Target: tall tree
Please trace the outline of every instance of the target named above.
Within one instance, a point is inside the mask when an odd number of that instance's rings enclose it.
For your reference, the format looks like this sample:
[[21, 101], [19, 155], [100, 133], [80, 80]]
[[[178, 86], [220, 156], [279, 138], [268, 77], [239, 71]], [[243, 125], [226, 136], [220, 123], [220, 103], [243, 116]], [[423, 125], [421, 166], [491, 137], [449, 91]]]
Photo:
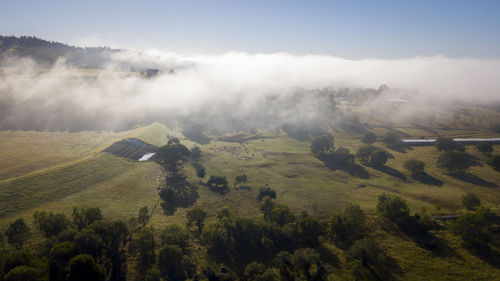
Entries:
[[9, 244], [13, 245], [16, 249], [21, 249], [24, 244], [28, 239], [31, 234], [29, 227], [27, 225], [23, 219], [18, 219], [13, 222], [10, 225], [6, 232], [7, 240]]

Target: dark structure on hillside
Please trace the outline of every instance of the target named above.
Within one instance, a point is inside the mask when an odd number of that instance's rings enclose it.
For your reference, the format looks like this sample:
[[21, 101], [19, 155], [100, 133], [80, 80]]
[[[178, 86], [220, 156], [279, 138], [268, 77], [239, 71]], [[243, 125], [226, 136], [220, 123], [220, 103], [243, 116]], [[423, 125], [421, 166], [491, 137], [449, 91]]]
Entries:
[[109, 147], [102, 151], [102, 153], [114, 154], [115, 155], [133, 160], [144, 161], [151, 159], [155, 154], [158, 148], [141, 140], [134, 138], [129, 138], [114, 143]]
[[145, 70], [140, 72], [141, 74], [142, 75], [148, 78], [151, 78], [157, 75], [158, 75], [159, 71], [159, 69], [147, 69]]
[[[488, 143], [494, 145], [500, 145], [500, 138], [454, 138], [453, 140], [458, 143], [460, 143], [466, 145], [474, 145], [482, 143]], [[436, 140], [437, 139], [401, 139], [399, 143], [400, 145], [409, 146], [433, 146]]]

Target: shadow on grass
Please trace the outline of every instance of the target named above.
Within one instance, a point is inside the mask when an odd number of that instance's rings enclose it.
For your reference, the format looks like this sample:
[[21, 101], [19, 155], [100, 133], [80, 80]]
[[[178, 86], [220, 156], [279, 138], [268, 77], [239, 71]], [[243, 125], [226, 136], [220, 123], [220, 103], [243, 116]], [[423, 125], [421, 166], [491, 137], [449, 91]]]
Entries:
[[454, 174], [451, 176], [459, 180], [470, 183], [476, 185], [484, 187], [498, 187], [496, 183], [490, 182], [479, 177], [473, 174], [469, 173], [465, 173], [461, 174]]
[[484, 165], [480, 162], [481, 160], [481, 159], [474, 155], [468, 154], [467, 165], [473, 167], [471, 166], [475, 166], [482, 167]]
[[181, 181], [177, 181], [175, 185], [168, 185], [160, 191], [159, 196], [164, 201], [160, 204], [163, 210], [166, 215], [173, 215], [178, 208], [186, 208], [192, 205], [200, 197], [195, 186], [184, 180], [179, 180]]
[[229, 191], [229, 190], [228, 186], [222, 186], [206, 185], [209, 189], [211, 191], [217, 193], [221, 195], [226, 195]]
[[412, 178], [423, 184], [430, 185], [441, 186], [445, 183], [444, 182], [432, 176], [425, 172], [423, 172], [423, 173], [417, 176], [412, 176]]
[[464, 247], [468, 249], [471, 254], [479, 258], [485, 262], [498, 269], [500, 268], [500, 252], [486, 243], [482, 243], [478, 242], [474, 246], [468, 245], [464, 245]]
[[251, 187], [249, 186], [242, 185], [241, 187], [240, 185], [238, 189], [240, 190], [251, 191]]
[[412, 125], [416, 128], [430, 133], [434, 135], [438, 133], [432, 128], [428, 126], [420, 125], [422, 124], [412, 123]]
[[369, 179], [370, 177], [369, 173], [368, 173], [364, 167], [358, 164], [354, 163], [349, 165], [348, 166], [339, 168], [341, 170], [348, 173], [352, 176], [358, 178], [365, 179]]
[[387, 166], [381, 166], [379, 167], [372, 167], [375, 169], [382, 172], [392, 176], [400, 179], [404, 181], [406, 181], [406, 175], [397, 170]]
[[410, 147], [406, 146], [396, 145], [392, 144], [392, 145], [387, 144], [386, 147], [394, 151], [401, 153], [407, 153], [407, 150], [414, 150]]

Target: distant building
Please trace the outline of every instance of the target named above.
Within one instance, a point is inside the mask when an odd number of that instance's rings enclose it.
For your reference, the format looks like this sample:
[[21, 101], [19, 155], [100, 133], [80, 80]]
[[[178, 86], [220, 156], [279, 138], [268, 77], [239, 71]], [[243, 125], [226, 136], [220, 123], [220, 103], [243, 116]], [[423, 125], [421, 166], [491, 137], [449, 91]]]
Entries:
[[[465, 145], [473, 145], [483, 143], [488, 143], [493, 145], [496, 144], [500, 144], [500, 138], [454, 138], [453, 140], [459, 143], [461, 143]], [[408, 146], [431, 146], [435, 144], [436, 139], [400, 139], [400, 144]]]

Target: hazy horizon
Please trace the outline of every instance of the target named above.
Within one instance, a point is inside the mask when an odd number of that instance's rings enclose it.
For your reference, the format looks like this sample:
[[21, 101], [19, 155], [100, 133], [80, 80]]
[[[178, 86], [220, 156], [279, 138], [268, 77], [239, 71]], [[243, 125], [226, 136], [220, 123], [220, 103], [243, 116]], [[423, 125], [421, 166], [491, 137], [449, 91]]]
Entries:
[[21, 0], [4, 2], [0, 15], [0, 33], [6, 35], [29, 35], [79, 46], [104, 46], [140, 50], [155, 49], [189, 55], [202, 54], [207, 55], [222, 54], [234, 51], [252, 54], [270, 54], [283, 52], [298, 55], [327, 55], [349, 59], [393, 59], [435, 56], [443, 56], [453, 58], [500, 58], [500, 22], [497, 18], [500, 11], [500, 3], [496, 1], [388, 1], [236, 1], [221, 0], [207, 2], [198, 0], [182, 1], [64, 1], [56, 0], [44, 1]]

